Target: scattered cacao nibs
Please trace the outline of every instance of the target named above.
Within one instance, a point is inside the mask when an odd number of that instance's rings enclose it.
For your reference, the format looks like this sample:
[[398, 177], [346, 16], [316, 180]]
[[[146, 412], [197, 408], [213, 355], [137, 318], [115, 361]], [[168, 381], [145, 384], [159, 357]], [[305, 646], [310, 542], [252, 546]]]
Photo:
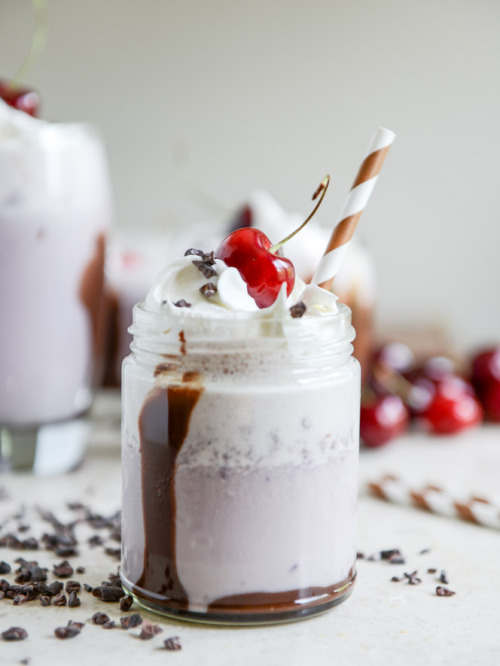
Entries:
[[6, 592], [10, 587], [10, 583], [5, 579], [0, 579], [0, 590]]
[[95, 613], [92, 617], [92, 622], [97, 625], [102, 625], [110, 621], [110, 620], [109, 616], [103, 613], [97, 612], [99, 613]]
[[421, 583], [421, 579], [417, 577], [417, 573], [416, 569], [414, 572], [410, 573], [404, 573], [404, 577], [408, 579], [408, 584], [411, 585], [417, 585]]
[[103, 544], [103, 540], [101, 536], [99, 535], [94, 535], [88, 539], [88, 543], [91, 547], [98, 546]]
[[15, 583], [38, 582], [42, 582], [47, 580], [47, 569], [39, 567], [37, 561], [25, 561], [22, 557], [17, 560], [21, 566], [16, 571], [17, 575], [15, 579]]
[[87, 592], [91, 593], [93, 589], [93, 587], [86, 583], [85, 584], [84, 582], [83, 587]]
[[3, 640], [10, 641], [17, 641], [26, 639], [28, 635], [27, 631], [21, 627], [12, 627], [2, 633], [1, 636]]
[[299, 301], [294, 305], [289, 308], [292, 318], [301, 318], [304, 314], [305, 313], [307, 308], [304, 302], [303, 301]]
[[108, 576], [108, 580], [110, 585], [121, 588], [121, 579], [119, 574], [111, 573]]
[[444, 585], [448, 585], [449, 583], [445, 570], [441, 570], [439, 578], [439, 581]]
[[122, 618], [120, 618], [120, 622], [123, 629], [127, 630], [133, 628], [142, 624], [143, 620], [139, 613], [136, 613], [129, 616]]
[[79, 622], [71, 620], [69, 620], [67, 624], [68, 627], [75, 628], [81, 631], [85, 626], [85, 623], [83, 622]]
[[69, 557], [78, 555], [78, 552], [76, 548], [72, 546], [67, 546], [61, 545], [56, 548], [54, 552], [59, 557]]
[[75, 571], [76, 573], [82, 575], [80, 574], [84, 574], [86, 570], [85, 567], [81, 566], [80, 566], [75, 569]]
[[59, 594], [63, 589], [63, 584], [59, 581], [53, 581], [48, 587], [52, 592], [52, 596]]
[[115, 627], [115, 622], [110, 620], [101, 625], [103, 629], [111, 629]]
[[20, 523], [17, 527], [18, 532], [24, 533], [25, 532], [29, 531], [30, 527], [28, 524], [26, 524]]
[[158, 625], [153, 624], [147, 620], [143, 620], [141, 633], [138, 637], [143, 640], [148, 640], [152, 638], [157, 634], [162, 633], [163, 629]]
[[53, 597], [52, 602], [53, 606], [66, 606], [67, 604], [67, 598], [65, 594], [64, 593], [60, 593]]
[[51, 605], [51, 597], [49, 596], [40, 596], [40, 604], [45, 607]]
[[11, 572], [11, 567], [8, 563], [4, 561], [0, 561], [0, 574], [7, 574]]
[[23, 604], [28, 600], [26, 595], [20, 594], [19, 594], [14, 597], [13, 602], [14, 605], [19, 605]]
[[452, 596], [456, 594], [457, 593], [445, 587], [441, 586], [437, 586], [435, 591], [437, 596], [447, 597]]
[[105, 553], [119, 560], [121, 557], [121, 549], [119, 548], [114, 548], [109, 547], [105, 548]]
[[81, 601], [77, 595], [77, 593], [74, 589], [69, 595], [68, 600], [68, 606], [71, 607], [75, 607], [80, 606]]
[[80, 502], [67, 502], [66, 504], [67, 508], [73, 511], [85, 510], [86, 509], [85, 505]]
[[0, 590], [0, 600], [4, 598], [5, 596], [5, 592], [2, 590]]
[[72, 567], [66, 559], [58, 565], [53, 565], [53, 572], [55, 576], [62, 578], [69, 578], [73, 575], [74, 571]]
[[402, 556], [400, 549], [394, 548], [393, 549], [385, 550], [380, 551], [380, 556], [382, 560], [389, 560], [393, 557]]
[[365, 558], [365, 554], [361, 552], [357, 552], [356, 557], [356, 559], [363, 559]]
[[102, 601], [107, 602], [118, 602], [125, 594], [123, 589], [112, 586], [99, 586], [92, 589], [92, 595], [98, 598]]
[[203, 275], [204, 277], [208, 279], [217, 275], [217, 271], [214, 269], [210, 263], [200, 260], [194, 260], [193, 263]]
[[404, 580], [404, 578], [402, 577], [393, 576], [390, 580], [392, 581], [390, 582], [400, 582]]
[[126, 595], [120, 599], [120, 610], [123, 612], [127, 612], [131, 607], [133, 603], [133, 597], [129, 595]]
[[173, 651], [181, 650], [182, 648], [178, 636], [175, 636], [164, 640], [164, 646], [166, 650]]
[[77, 581], [71, 580], [66, 582], [65, 587], [66, 592], [70, 593], [74, 591], [79, 591], [81, 588], [81, 583]]
[[60, 639], [67, 639], [72, 638], [80, 634], [82, 632], [75, 627], [65, 626], [67, 627], [59, 627], [54, 630], [55, 636]]
[[4, 547], [16, 550], [23, 550], [23, 543], [17, 536], [12, 533], [9, 533], [0, 538], [0, 547]]
[[405, 564], [406, 562], [404, 558], [401, 554], [392, 554], [388, 559], [389, 563], [392, 564]]
[[190, 303], [183, 299], [181, 299], [174, 303], [174, 306], [179, 307], [184, 307], [188, 308], [192, 307], [191, 303]]
[[39, 544], [38, 540], [33, 537], [32, 537], [25, 539], [22, 543], [23, 548], [26, 550], [36, 550], [39, 548]]
[[419, 551], [419, 555], [427, 554], [431, 552], [431, 549], [429, 548], [424, 548]]
[[433, 574], [437, 573], [437, 569], [435, 568], [428, 568], [427, 571], [428, 574]]
[[193, 248], [191, 248], [187, 250], [186, 251], [184, 255], [185, 256], [195, 255], [198, 256], [203, 257], [203, 256], [205, 253], [201, 250]]
[[207, 298], [209, 298], [215, 294], [216, 292], [217, 294], [217, 289], [216, 285], [212, 282], [209, 282], [205, 284], [199, 289], [200, 293]]

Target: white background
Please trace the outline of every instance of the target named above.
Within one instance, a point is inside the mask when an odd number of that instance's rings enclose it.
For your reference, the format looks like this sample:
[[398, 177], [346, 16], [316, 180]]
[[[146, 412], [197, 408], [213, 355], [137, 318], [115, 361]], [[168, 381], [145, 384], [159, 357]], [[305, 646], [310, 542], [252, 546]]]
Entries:
[[[374, 126], [383, 125], [398, 133], [358, 232], [372, 251], [378, 278], [378, 324], [442, 325], [462, 349], [500, 338], [500, 200], [500, 3], [495, 0], [280, 0], [50, 0], [49, 40], [44, 56], [29, 81], [43, 93], [43, 117], [53, 120], [87, 120], [99, 125], [107, 145], [117, 206], [117, 224], [126, 226], [198, 221], [207, 215], [181, 188], [173, 157], [176, 145], [187, 147], [195, 178], [216, 200], [235, 207], [258, 185], [266, 189], [288, 210], [309, 211], [310, 195], [325, 173], [332, 173], [332, 188], [322, 208], [322, 220], [333, 224], [356, 172]], [[0, 0], [0, 75], [13, 77], [27, 52], [33, 23], [29, 0]]]

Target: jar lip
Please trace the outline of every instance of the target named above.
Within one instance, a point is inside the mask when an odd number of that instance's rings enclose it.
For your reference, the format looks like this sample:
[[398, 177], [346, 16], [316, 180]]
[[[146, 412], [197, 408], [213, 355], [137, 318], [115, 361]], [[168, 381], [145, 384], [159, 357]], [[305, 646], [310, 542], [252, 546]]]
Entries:
[[322, 340], [332, 344], [350, 342], [356, 337], [351, 322], [351, 309], [342, 303], [338, 304], [338, 312], [324, 315], [313, 315], [296, 318], [290, 316], [274, 317], [261, 317], [248, 313], [234, 313], [227, 317], [223, 315], [211, 318], [190, 314], [173, 315], [169, 312], [156, 312], [146, 309], [144, 302], [140, 302], [133, 307], [133, 324], [128, 330], [136, 339], [156, 341], [157, 344], [167, 344], [173, 340], [177, 345], [180, 334], [192, 343], [202, 344], [206, 342], [218, 341], [222, 343], [232, 345], [242, 341], [248, 344], [252, 341], [267, 340], [284, 341], [299, 340], [304, 343]]

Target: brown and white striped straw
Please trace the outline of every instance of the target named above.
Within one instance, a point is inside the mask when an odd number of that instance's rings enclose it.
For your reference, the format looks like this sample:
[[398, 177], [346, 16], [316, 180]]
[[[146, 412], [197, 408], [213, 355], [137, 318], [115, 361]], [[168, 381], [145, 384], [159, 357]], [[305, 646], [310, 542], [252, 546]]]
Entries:
[[410, 506], [447, 517], [460, 519], [480, 525], [500, 530], [500, 504], [492, 499], [474, 495], [453, 493], [439, 486], [432, 484], [420, 486], [411, 485], [394, 475], [389, 474], [376, 481], [371, 481], [366, 484], [367, 491], [374, 496], [389, 502]]
[[396, 135], [390, 130], [379, 127], [374, 131], [368, 150], [345, 202], [338, 221], [333, 231], [324, 255], [321, 260], [312, 279], [312, 283], [329, 290], [334, 277], [338, 272], [346, 250], [353, 235], [357, 224], [362, 213], [366, 206], [377, 181], [379, 173], [388, 151]]

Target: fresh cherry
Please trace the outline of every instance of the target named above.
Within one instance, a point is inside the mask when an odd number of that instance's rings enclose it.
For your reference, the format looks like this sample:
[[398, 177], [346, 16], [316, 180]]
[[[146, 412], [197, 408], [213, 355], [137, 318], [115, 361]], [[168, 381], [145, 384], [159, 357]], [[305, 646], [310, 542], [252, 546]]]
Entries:
[[481, 391], [478, 397], [485, 411], [485, 417], [487, 421], [500, 423], [500, 380], [491, 380]]
[[479, 400], [484, 408], [485, 412], [485, 416], [488, 421], [500, 422], [500, 347], [492, 347], [479, 352], [472, 358], [471, 369], [471, 381], [477, 393]]
[[500, 347], [493, 347], [476, 353], [471, 362], [471, 380], [473, 384], [477, 389], [481, 389], [492, 380], [500, 381]]
[[237, 211], [230, 223], [229, 227], [230, 231], [234, 231], [241, 228], [251, 227], [253, 224], [253, 213], [251, 207], [248, 205], [244, 205]]
[[295, 283], [295, 270], [290, 260], [276, 254], [278, 250], [307, 224], [317, 211], [327, 191], [330, 178], [326, 176], [314, 193], [312, 199], [318, 200], [313, 210], [301, 225], [285, 238], [274, 245], [263, 232], [253, 227], [241, 228], [230, 233], [220, 244], [213, 254], [215, 258], [223, 260], [228, 266], [237, 268], [247, 286], [248, 293], [255, 301], [259, 308], [269, 307], [276, 301], [282, 285], [286, 284], [287, 295], [289, 296]]
[[454, 434], [477, 425], [481, 422], [483, 415], [482, 407], [476, 398], [460, 382], [443, 382], [436, 385], [436, 391], [426, 407], [419, 415], [420, 422], [431, 432], [438, 434]]
[[228, 266], [237, 268], [247, 285], [248, 293], [255, 301], [259, 308], [264, 308], [273, 304], [278, 296], [282, 284], [287, 283], [287, 296], [291, 293], [295, 280], [295, 270], [290, 260], [272, 253], [268, 250], [273, 247], [271, 242], [264, 233], [257, 229], [250, 227], [236, 230], [227, 236], [220, 244], [214, 253], [214, 257], [223, 260]]
[[382, 446], [403, 433], [407, 430], [409, 419], [408, 410], [399, 396], [389, 394], [379, 395], [371, 392], [368, 396], [364, 396], [361, 404], [360, 425], [360, 436], [365, 446], [374, 448]]
[[0, 79], [0, 98], [4, 100], [7, 104], [34, 117], [38, 116], [40, 102], [40, 98], [38, 93], [30, 88], [13, 84], [9, 81], [4, 79]]

